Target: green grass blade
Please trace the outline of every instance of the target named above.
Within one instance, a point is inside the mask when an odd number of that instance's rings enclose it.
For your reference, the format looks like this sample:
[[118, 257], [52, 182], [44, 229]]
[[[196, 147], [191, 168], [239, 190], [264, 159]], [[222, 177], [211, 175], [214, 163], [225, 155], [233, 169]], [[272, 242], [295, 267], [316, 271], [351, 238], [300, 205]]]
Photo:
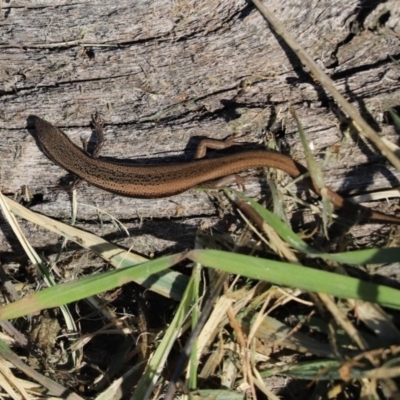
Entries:
[[267, 281], [275, 284], [289, 286], [307, 291], [327, 293], [336, 297], [357, 299], [377, 303], [390, 308], [400, 309], [400, 290], [381, 285], [363, 281], [355, 278], [284, 262], [262, 259], [254, 257], [214, 250], [194, 250], [188, 253], [188, 257], [193, 261], [201, 263], [206, 266], [211, 267], [231, 273], [242, 275], [254, 279]]
[[12, 319], [36, 312], [43, 309], [58, 307], [114, 288], [137, 279], [154, 280], [153, 274], [165, 270], [181, 260], [183, 256], [178, 254], [161, 258], [140, 264], [84, 278], [45, 289], [37, 293], [28, 296], [23, 299], [0, 308], [0, 320]]
[[[40, 214], [31, 211], [12, 200], [4, 197], [4, 200], [12, 212], [16, 215], [66, 238], [82, 247], [90, 250], [104, 259], [116, 268], [121, 268], [144, 262], [145, 258], [130, 252], [93, 234], [68, 225]], [[164, 270], [150, 280], [137, 279], [136, 283], [143, 285], [148, 284], [146, 287], [164, 296], [179, 300], [186, 287], [188, 280], [187, 276], [175, 271]]]
[[178, 308], [172, 321], [169, 325], [161, 342], [158, 346], [147, 367], [145, 372], [139, 382], [131, 400], [145, 400], [149, 398], [164, 366], [171, 349], [180, 332], [182, 326], [189, 314], [193, 306], [193, 299], [196, 298], [197, 284], [198, 277], [194, 274], [190, 279]]

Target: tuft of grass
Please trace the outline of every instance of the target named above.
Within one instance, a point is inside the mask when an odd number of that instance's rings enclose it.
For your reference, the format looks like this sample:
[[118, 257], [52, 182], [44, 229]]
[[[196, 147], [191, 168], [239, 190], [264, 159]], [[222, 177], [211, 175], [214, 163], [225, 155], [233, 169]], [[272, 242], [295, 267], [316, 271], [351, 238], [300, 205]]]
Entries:
[[[296, 254], [291, 262], [218, 250], [200, 249], [174, 254], [149, 261], [140, 258], [91, 234], [66, 225], [35, 214], [9, 199], [2, 198], [2, 205], [7, 207], [12, 214], [17, 214], [58, 233], [80, 245], [95, 252], [115, 266], [115, 270], [81, 278], [68, 283], [57, 283], [0, 308], [0, 320], [14, 319], [47, 309], [66, 305], [136, 281], [151, 289], [158, 288], [158, 292], [170, 298], [173, 285], [175, 298], [180, 300], [173, 317], [160, 337], [151, 357], [143, 362], [143, 372], [138, 375], [138, 366], [131, 366], [126, 376], [136, 375], [137, 386], [133, 393], [132, 399], [149, 399], [163, 381], [162, 374], [166, 369], [176, 343], [183, 340], [190, 326], [189, 321], [192, 316], [192, 330], [196, 325], [202, 310], [198, 303], [202, 300], [201, 277], [204, 270], [222, 271], [240, 278], [232, 283], [216, 301], [213, 309], [197, 338], [197, 345], [192, 348], [190, 375], [191, 387], [194, 395], [232, 396], [230, 390], [194, 390], [215, 373], [219, 365], [229, 371], [239, 368], [229, 354], [236, 354], [245, 374], [245, 382], [251, 381], [258, 389], [271, 394], [263, 382], [265, 378], [281, 374], [299, 379], [324, 381], [343, 378], [343, 370], [347, 365], [337, 358], [338, 352], [350, 358], [365, 356], [356, 368], [349, 368], [347, 379], [360, 379], [371, 374], [371, 365], [367, 364], [369, 348], [374, 348], [373, 342], [384, 344], [383, 338], [390, 338], [393, 352], [397, 330], [390, 322], [390, 318], [380, 309], [382, 319], [376, 332], [377, 340], [361, 328], [353, 333], [354, 323], [342, 312], [352, 313], [357, 305], [357, 313], [367, 326], [371, 322], [369, 314], [361, 316], [363, 309], [380, 306], [400, 310], [400, 290], [342, 274], [344, 265], [358, 265], [398, 261], [400, 257], [400, 248], [367, 249], [335, 253], [320, 250], [305, 241], [285, 223], [255, 201], [238, 192], [226, 191], [230, 198], [244, 209], [244, 203], [255, 214], [260, 236], [269, 226], [276, 235], [269, 237], [271, 248], [286, 247], [286, 254]], [[288, 351], [314, 355], [322, 360], [298, 363], [293, 359], [277, 367], [270, 364], [268, 354], [255, 348], [256, 343], [269, 343], [266, 348], [270, 351], [277, 345]], [[337, 342], [335, 346], [310, 335], [313, 329], [321, 335], [332, 335], [329, 321], [319, 319], [318, 326], [309, 324], [309, 314], [314, 307], [326, 307], [332, 314], [334, 323], [343, 328], [335, 334]], [[269, 315], [289, 303], [295, 303], [304, 316], [296, 329]], [[183, 282], [181, 274], [171, 271], [172, 266], [191, 261], [203, 269], [194, 268], [192, 277]], [[119, 389], [114, 385], [105, 389], [99, 399]], [[3, 342], [3, 356], [11, 360], [10, 351]], [[177, 279], [165, 285], [164, 279], [170, 274]], [[198, 362], [205, 358], [206, 362], [202, 368], [197, 368]], [[336, 272], [324, 270], [324, 266], [330, 269], [335, 265]], [[384, 357], [382, 348], [375, 358]], [[389, 365], [387, 373], [392, 375], [394, 370]], [[342, 300], [336, 304], [331, 296]], [[240, 385], [238, 377], [233, 381]], [[258, 367], [261, 361], [265, 367]]]

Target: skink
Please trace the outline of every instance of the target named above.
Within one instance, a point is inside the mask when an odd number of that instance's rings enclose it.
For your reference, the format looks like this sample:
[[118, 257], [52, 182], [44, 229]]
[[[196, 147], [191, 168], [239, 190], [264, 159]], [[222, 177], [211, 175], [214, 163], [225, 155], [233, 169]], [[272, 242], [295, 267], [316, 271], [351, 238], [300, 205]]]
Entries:
[[[209, 159], [199, 159], [189, 162], [175, 164], [145, 165], [144, 166], [105, 161], [91, 156], [72, 142], [62, 131], [48, 122], [36, 116], [30, 116], [27, 124], [33, 124], [38, 142], [43, 151], [52, 161], [73, 174], [93, 185], [105, 190], [122, 196], [140, 198], [157, 198], [175, 195], [195, 187], [248, 169], [264, 167], [282, 170], [293, 178], [297, 178], [308, 172], [305, 167], [288, 156], [278, 153], [261, 150], [238, 152], [240, 153]], [[332, 203], [335, 207], [343, 209], [360, 222], [372, 222], [400, 224], [400, 218], [375, 211], [352, 203], [329, 188], [324, 188], [324, 194]], [[321, 191], [314, 183], [311, 178], [307, 177], [303, 179], [316, 194], [321, 195]]]

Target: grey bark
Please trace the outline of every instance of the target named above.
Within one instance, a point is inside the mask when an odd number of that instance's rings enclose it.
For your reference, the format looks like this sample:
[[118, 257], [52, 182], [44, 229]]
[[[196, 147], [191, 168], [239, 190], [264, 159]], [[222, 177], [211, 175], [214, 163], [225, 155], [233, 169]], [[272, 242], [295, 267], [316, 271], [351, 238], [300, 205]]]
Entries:
[[[330, 146], [340, 145], [338, 156], [325, 165], [326, 184], [347, 195], [397, 186], [400, 173], [390, 166], [378, 152], [362, 139], [344, 139], [343, 123], [326, 93], [302, 68], [294, 55], [272, 31], [252, 3], [243, 0], [173, 1], [115, 1], [28, 1], [2, 2], [0, 26], [0, 96], [0, 179], [2, 192], [11, 195], [27, 184], [34, 194], [43, 194], [43, 203], [35, 206], [35, 210], [56, 218], [68, 218], [70, 211], [69, 195], [57, 188], [58, 180], [66, 173], [45, 157], [26, 128], [26, 118], [31, 114], [38, 115], [64, 130], [79, 145], [80, 137], [91, 138], [90, 115], [98, 110], [108, 122], [106, 129], [107, 143], [102, 154], [107, 157], [156, 162], [164, 159], [189, 160], [195, 149], [189, 144], [191, 137], [222, 138], [233, 135], [245, 142], [261, 143], [266, 131], [275, 123], [284, 129], [288, 151], [297, 161], [305, 162], [295, 123], [288, 113], [289, 104], [294, 106], [312, 144], [316, 158], [322, 163]], [[397, 138], [393, 125], [386, 120], [386, 110], [400, 104], [400, 68], [396, 60], [400, 53], [399, 14], [382, 11], [382, 5], [363, 10], [359, 1], [301, 0], [291, 1], [271, 0], [266, 3], [309, 53], [334, 80], [337, 87], [367, 118], [380, 127], [383, 136], [396, 143]], [[191, 191], [168, 199], [147, 200], [123, 198], [82, 183], [78, 190], [78, 202], [98, 207], [120, 219], [142, 239], [135, 238], [135, 250], [146, 255], [172, 248], [179, 239], [172, 225], [165, 229], [166, 237], [161, 237], [158, 224], [152, 222], [147, 225], [146, 236], [141, 236], [139, 226], [145, 226], [151, 218], [168, 225], [168, 219], [178, 217], [191, 234], [202, 223], [212, 224], [217, 220], [215, 207], [205, 193]], [[34, 244], [43, 245], [56, 241], [49, 233], [26, 226]], [[78, 222], [86, 229], [96, 216], [94, 209], [81, 205], [78, 211]], [[252, 178], [246, 186], [250, 193], [257, 192], [258, 179]], [[2, 231], [0, 251], [12, 251]], [[358, 230], [360, 237], [379, 227]], [[102, 234], [100, 226], [93, 223], [89, 229]], [[113, 224], [106, 224], [105, 232], [116, 232]], [[375, 208], [387, 209], [387, 204], [374, 204]]]

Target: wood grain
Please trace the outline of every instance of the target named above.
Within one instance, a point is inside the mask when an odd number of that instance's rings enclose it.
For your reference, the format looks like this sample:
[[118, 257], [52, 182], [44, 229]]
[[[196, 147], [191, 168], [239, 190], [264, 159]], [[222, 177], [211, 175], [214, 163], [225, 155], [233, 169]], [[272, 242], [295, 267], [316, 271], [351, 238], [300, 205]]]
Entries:
[[[58, 218], [67, 218], [70, 213], [69, 195], [55, 188], [64, 171], [50, 162], [38, 149], [26, 128], [26, 117], [31, 114], [44, 118], [62, 129], [79, 145], [80, 137], [90, 138], [92, 132], [89, 127], [90, 115], [98, 110], [108, 122], [106, 129], [107, 143], [102, 155], [109, 157], [142, 159], [154, 162], [160, 159], [189, 160], [196, 145], [191, 138], [207, 136], [218, 139], [234, 134], [245, 142], [261, 143], [265, 133], [273, 125], [280, 127], [284, 134], [285, 151], [299, 161], [305, 162], [294, 122], [288, 112], [289, 105], [294, 105], [307, 133], [317, 159], [322, 163], [328, 148], [339, 145], [339, 156], [326, 164], [325, 182], [335, 190], [346, 193], [360, 193], [398, 185], [400, 175], [371, 146], [360, 139], [342, 139], [348, 128], [322, 89], [301, 67], [296, 57], [274, 34], [256, 9], [244, 0], [197, 1], [183, 2], [147, 1], [135, 2], [121, 1], [88, 1], [72, 4], [66, 1], [37, 1], [1, 2], [0, 107], [0, 174], [2, 192], [12, 194], [26, 183], [33, 193], [42, 194], [44, 202], [35, 206], [36, 210]], [[389, 56], [400, 54], [400, 40], [391, 29], [360, 29], [350, 36], [350, 30], [366, 19], [359, 9], [359, 1], [271, 1], [267, 5], [307, 50], [333, 78], [337, 87], [368, 119], [382, 128], [382, 135], [393, 141], [398, 140], [392, 124], [387, 123], [384, 112], [389, 107], [400, 106], [400, 68]], [[153, 200], [125, 199], [84, 184], [78, 189], [79, 202], [97, 206], [130, 223], [146, 218], [166, 219], [179, 215], [189, 220], [215, 215], [215, 208], [204, 193], [192, 191], [167, 199]], [[91, 220], [94, 212], [87, 207], [80, 207], [78, 217], [81, 224]], [[257, 179], [253, 178], [246, 186], [251, 194], [257, 191]], [[3, 250], [9, 248], [3, 236]], [[161, 249], [155, 237], [154, 249]]]

